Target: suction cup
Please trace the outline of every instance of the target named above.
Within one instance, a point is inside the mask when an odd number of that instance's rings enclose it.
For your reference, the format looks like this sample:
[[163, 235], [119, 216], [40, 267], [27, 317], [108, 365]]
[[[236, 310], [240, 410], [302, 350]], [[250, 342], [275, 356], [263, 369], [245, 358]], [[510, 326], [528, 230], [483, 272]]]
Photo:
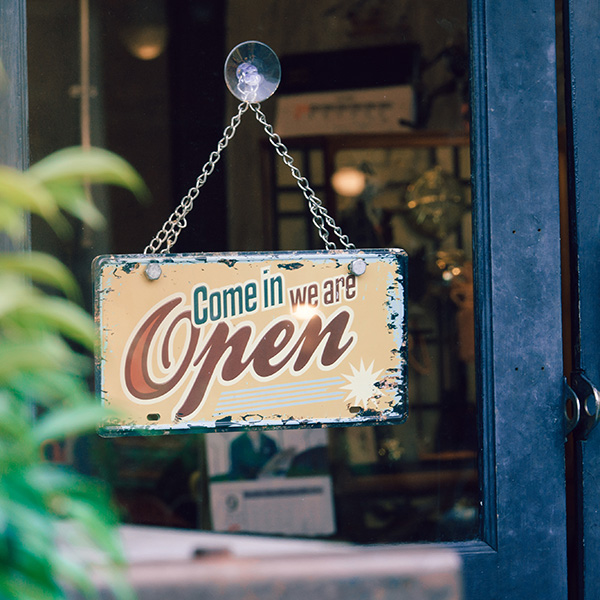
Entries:
[[281, 79], [281, 69], [278, 57], [270, 47], [258, 41], [247, 41], [236, 46], [230, 53], [225, 63], [224, 72], [225, 81], [230, 92], [238, 99], [249, 103], [261, 102], [269, 97], [276, 91]]

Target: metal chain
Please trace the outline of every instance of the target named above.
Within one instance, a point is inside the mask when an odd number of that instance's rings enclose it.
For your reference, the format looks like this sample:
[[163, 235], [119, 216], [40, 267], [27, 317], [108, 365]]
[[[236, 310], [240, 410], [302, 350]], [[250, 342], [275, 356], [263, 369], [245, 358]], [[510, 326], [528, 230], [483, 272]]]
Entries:
[[277, 153], [289, 168], [298, 186], [302, 191], [308, 203], [309, 209], [313, 217], [312, 221], [316, 228], [327, 249], [335, 249], [336, 245], [334, 241], [329, 240], [329, 232], [326, 227], [325, 222], [330, 227], [341, 243], [347, 249], [354, 249], [355, 245], [349, 241], [348, 235], [343, 234], [341, 229], [336, 223], [320, 200], [310, 186], [308, 180], [303, 176], [298, 168], [293, 165], [293, 158], [278, 134], [274, 132], [273, 128], [268, 122], [265, 115], [260, 109], [260, 104], [251, 104], [250, 107], [255, 113], [256, 118], [262, 125]]
[[241, 121], [241, 117], [248, 109], [250, 105], [246, 103], [239, 103], [238, 111], [224, 131], [222, 137], [217, 146], [217, 150], [211, 153], [208, 160], [203, 167], [201, 175], [197, 179], [195, 186], [190, 189], [179, 205], [145, 249], [144, 254], [164, 253], [168, 253], [176, 241], [180, 233], [187, 225], [186, 216], [192, 210], [195, 199], [198, 197], [200, 189], [205, 183], [209, 175], [213, 172], [222, 152], [233, 137]]
[[258, 103], [252, 104], [245, 101], [239, 104], [237, 114], [232, 118], [229, 126], [225, 129], [216, 151], [212, 152], [195, 184], [181, 201], [179, 205], [145, 249], [143, 254], [168, 253], [176, 241], [180, 233], [187, 225], [186, 217], [192, 209], [195, 200], [198, 196], [200, 189], [205, 183], [208, 177], [213, 171], [223, 151], [233, 137], [241, 121], [241, 117], [249, 108], [255, 112], [256, 118], [262, 125], [278, 155], [289, 168], [298, 186], [302, 191], [308, 203], [309, 210], [312, 216], [312, 221], [325, 245], [326, 249], [336, 249], [335, 241], [329, 240], [329, 232], [326, 225], [330, 227], [341, 243], [347, 249], [355, 249], [354, 245], [335, 222], [310, 186], [308, 181], [294, 164], [293, 158], [279, 136], [268, 122]]

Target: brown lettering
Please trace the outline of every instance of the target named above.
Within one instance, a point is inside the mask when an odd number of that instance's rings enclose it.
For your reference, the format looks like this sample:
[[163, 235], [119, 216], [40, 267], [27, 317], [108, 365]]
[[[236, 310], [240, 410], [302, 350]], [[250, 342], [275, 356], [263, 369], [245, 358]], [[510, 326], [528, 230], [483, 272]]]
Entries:
[[261, 377], [269, 377], [275, 374], [284, 367], [288, 359], [287, 357], [273, 365], [270, 361], [282, 351], [292, 338], [295, 331], [294, 323], [288, 319], [276, 323], [269, 329], [258, 343], [252, 355], [253, 367], [255, 373]]
[[221, 376], [224, 381], [231, 381], [241, 375], [250, 362], [251, 358], [244, 361], [243, 356], [251, 336], [252, 330], [248, 325], [241, 325], [229, 338], [230, 326], [226, 321], [216, 324], [208, 341], [194, 362], [194, 367], [202, 363], [184, 402], [177, 413], [178, 417], [183, 418], [188, 416], [196, 411], [204, 400], [207, 390], [214, 380], [219, 363], [228, 350], [230, 351], [221, 369]]
[[333, 280], [328, 279], [323, 282], [323, 304], [328, 305], [332, 305], [335, 301], [333, 291], [334, 291]]
[[[320, 367], [331, 367], [349, 351], [356, 341], [356, 334], [350, 331], [351, 311], [347, 308], [341, 308], [327, 320], [317, 314], [300, 326], [292, 317], [277, 320], [266, 327], [254, 343], [253, 328], [247, 324], [233, 325], [224, 320], [214, 325], [205, 342], [201, 340], [201, 328], [194, 325], [190, 308], [186, 307], [177, 314], [173, 312], [183, 302], [180, 296], [167, 301], [141, 323], [126, 350], [124, 365], [124, 378], [127, 391], [137, 400], [152, 400], [169, 394], [189, 375], [193, 380], [184, 396], [176, 417], [186, 418], [196, 413], [206, 398], [215, 379], [231, 383], [249, 370], [259, 379], [272, 378], [286, 369], [299, 374], [315, 360]], [[150, 349], [156, 347], [161, 367], [168, 373], [175, 359], [171, 354], [171, 339], [179, 325], [187, 321], [188, 332], [180, 362], [174, 373], [164, 381], [155, 381], [150, 372], [151, 359]], [[167, 319], [171, 319], [164, 334], [158, 332]], [[152, 344], [157, 335], [163, 338]]]
[[188, 370], [198, 342], [199, 331], [191, 325], [191, 313], [189, 309], [184, 311], [177, 316], [171, 324], [163, 341], [161, 353], [162, 364], [167, 370], [170, 366], [170, 359], [168, 355], [169, 338], [177, 323], [183, 319], [189, 319], [191, 328], [191, 335], [185, 356], [176, 372], [167, 381], [157, 382], [152, 379], [148, 368], [150, 344], [160, 326], [174, 309], [182, 302], [182, 298], [174, 298], [162, 305], [147, 318], [138, 329], [132, 341], [126, 354], [124, 374], [127, 391], [135, 397], [141, 400], [155, 399], [170, 391], [178, 383]]
[[346, 310], [342, 310], [324, 327], [320, 315], [314, 315], [307, 323], [298, 341], [284, 362], [285, 363], [298, 353], [293, 368], [297, 372], [305, 368], [313, 357], [325, 338], [325, 345], [318, 359], [322, 366], [330, 366], [336, 363], [355, 342], [355, 336], [350, 334], [344, 344], [340, 345], [345, 336], [346, 328], [350, 320], [350, 313]]

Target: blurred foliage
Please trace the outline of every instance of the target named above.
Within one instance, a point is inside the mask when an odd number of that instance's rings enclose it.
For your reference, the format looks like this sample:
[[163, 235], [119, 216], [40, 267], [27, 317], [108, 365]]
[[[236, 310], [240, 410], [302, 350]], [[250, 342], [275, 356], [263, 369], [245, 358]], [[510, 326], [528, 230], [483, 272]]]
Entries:
[[[74, 278], [61, 262], [43, 253], [0, 253], [0, 600], [52, 600], [66, 597], [65, 586], [76, 589], [86, 597], [94, 597], [96, 593], [88, 563], [101, 566], [117, 597], [128, 598], [132, 594], [118, 574], [124, 560], [116, 529], [117, 519], [108, 491], [100, 482], [82, 476], [64, 467], [44, 460], [44, 448], [48, 441], [57, 442], [93, 430], [105, 414], [89, 390], [88, 379], [92, 368], [89, 353], [93, 348], [95, 339], [93, 321], [78, 305], [80, 294]], [[0, 233], [19, 246], [26, 235], [27, 212], [37, 214], [47, 221], [60, 236], [69, 235], [75, 217], [93, 228], [103, 224], [103, 217], [89, 199], [88, 186], [96, 182], [124, 186], [142, 199], [148, 193], [138, 174], [124, 161], [112, 153], [98, 149], [69, 148], [53, 154], [23, 173], [0, 165]]]

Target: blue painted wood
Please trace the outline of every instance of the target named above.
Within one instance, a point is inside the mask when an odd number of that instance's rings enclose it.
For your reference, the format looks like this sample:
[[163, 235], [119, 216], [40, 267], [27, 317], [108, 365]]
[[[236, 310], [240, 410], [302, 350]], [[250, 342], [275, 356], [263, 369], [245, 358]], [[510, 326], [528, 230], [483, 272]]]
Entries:
[[[27, 64], [25, 19], [25, 0], [0, 0], [0, 164], [23, 169], [27, 167], [29, 151], [27, 128], [28, 118], [27, 95]], [[12, 249], [13, 244], [4, 236], [0, 234], [0, 251]]]
[[25, 0], [0, 0], [0, 133], [0, 163], [22, 169], [26, 168], [28, 163], [27, 110], [27, 64], [25, 18]]
[[475, 253], [476, 294], [481, 402], [483, 502], [482, 537], [491, 550], [465, 554], [466, 598], [566, 598], [566, 540], [561, 388], [562, 364], [561, 331], [559, 219], [554, 14], [554, 3], [540, 0], [519, 3], [511, 0], [473, 0], [471, 4], [471, 74]]
[[[596, 0], [566, 0], [564, 8], [565, 34], [568, 167], [571, 257], [572, 298], [573, 314], [573, 369], [584, 373], [595, 386], [600, 385], [600, 362], [598, 358], [598, 332], [600, 328], [600, 304], [598, 292], [600, 288], [600, 217], [598, 195], [600, 187], [600, 171], [597, 166], [600, 153], [600, 80], [598, 76], [600, 65], [600, 38], [598, 31], [600, 20], [600, 3]], [[600, 587], [600, 573], [597, 567], [600, 559], [600, 515], [597, 508], [600, 495], [600, 432], [597, 428], [589, 434], [588, 439], [576, 441], [578, 496], [578, 538], [573, 560], [578, 567], [577, 579], [572, 581], [577, 588], [577, 598], [597, 598]]]

